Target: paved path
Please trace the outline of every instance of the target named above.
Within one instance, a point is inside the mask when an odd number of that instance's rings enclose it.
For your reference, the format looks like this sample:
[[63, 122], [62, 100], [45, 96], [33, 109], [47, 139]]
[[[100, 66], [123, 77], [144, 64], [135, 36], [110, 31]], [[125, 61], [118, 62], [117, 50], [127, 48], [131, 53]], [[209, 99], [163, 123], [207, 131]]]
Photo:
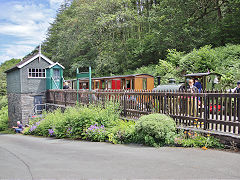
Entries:
[[209, 150], [205, 151], [201, 149], [187, 148], [154, 148], [126, 145], [113, 145], [109, 143], [98, 143], [55, 139], [47, 138], [41, 138], [19, 135], [0, 135], [0, 179], [240, 179], [240, 154], [213, 150]]

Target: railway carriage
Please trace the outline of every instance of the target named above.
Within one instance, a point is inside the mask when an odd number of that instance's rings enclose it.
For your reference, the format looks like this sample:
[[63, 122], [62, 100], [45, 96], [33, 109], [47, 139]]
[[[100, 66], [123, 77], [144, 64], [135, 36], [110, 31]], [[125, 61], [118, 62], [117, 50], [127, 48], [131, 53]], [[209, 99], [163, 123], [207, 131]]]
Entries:
[[[134, 74], [132, 75], [124, 75], [114, 76], [102, 77], [98, 77], [92, 78], [92, 90], [152, 90], [154, 87], [154, 76], [147, 74]], [[79, 79], [79, 89], [89, 89], [89, 79], [87, 78], [83, 78]], [[77, 85], [77, 80], [75, 79], [73, 80], [67, 80], [67, 81], [72, 89], [76, 89]]]

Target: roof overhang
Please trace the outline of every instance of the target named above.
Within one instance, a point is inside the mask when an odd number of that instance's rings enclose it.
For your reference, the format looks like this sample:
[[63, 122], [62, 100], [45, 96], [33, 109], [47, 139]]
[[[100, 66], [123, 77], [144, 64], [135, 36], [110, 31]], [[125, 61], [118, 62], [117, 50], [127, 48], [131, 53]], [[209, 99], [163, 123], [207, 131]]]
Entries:
[[50, 59], [43, 55], [43, 54], [40, 53], [34, 56], [30, 59], [24, 63], [16, 67], [21, 68], [25, 66], [37, 58], [40, 57], [42, 58], [50, 64], [52, 64], [50, 65], [54, 64], [54, 62], [50, 60]]
[[64, 69], [66, 68], [59, 63], [57, 62], [53, 64], [52, 64], [46, 68], [51, 68], [55, 66], [56, 65], [60, 66], [63, 70]]
[[187, 74], [183, 76], [186, 77], [198, 77], [212, 75], [216, 75], [221, 76], [221, 74], [213, 72], [208, 72], [206, 73], [199, 73]]

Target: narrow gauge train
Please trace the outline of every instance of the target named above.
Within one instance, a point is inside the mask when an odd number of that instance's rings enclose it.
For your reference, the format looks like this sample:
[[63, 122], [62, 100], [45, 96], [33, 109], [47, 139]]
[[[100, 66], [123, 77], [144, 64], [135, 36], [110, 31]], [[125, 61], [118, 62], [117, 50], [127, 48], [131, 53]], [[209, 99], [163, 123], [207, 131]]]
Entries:
[[[120, 75], [118, 76], [98, 77], [92, 78], [92, 89], [95, 90], [119, 90], [123, 89], [128, 90], [142, 90], [165, 91], [178, 91], [181, 86], [187, 89], [188, 83], [187, 85], [188, 79], [198, 79], [202, 86], [202, 90], [219, 90], [221, 87], [221, 81], [220, 83], [221, 76], [220, 74], [211, 72], [206, 72], [208, 73], [200, 73], [188, 74], [184, 75], [185, 79], [186, 80], [177, 84], [176, 83], [175, 79], [171, 78], [169, 80], [169, 84], [165, 84], [165, 85], [160, 84], [160, 77], [158, 76], [157, 78], [158, 86], [154, 88], [154, 76], [147, 74]], [[87, 78], [83, 78], [79, 79], [79, 89], [89, 89], [89, 79]], [[71, 79], [73, 80], [65, 80], [68, 82], [71, 89], [76, 89], [77, 85], [77, 80], [75, 79]]]
[[[147, 74], [134, 74], [132, 75], [122, 75], [116, 76], [100, 77], [92, 78], [92, 90], [119, 90], [123, 89], [128, 90], [152, 90], [154, 87], [154, 76]], [[83, 78], [79, 79], [79, 89], [89, 89], [89, 79], [87, 78]], [[75, 79], [71, 80], [66, 80], [69, 84], [71, 89], [76, 89], [77, 85], [77, 81], [78, 80]]]
[[[186, 90], [188, 86], [188, 80], [191, 79], [195, 80], [196, 79], [201, 83], [202, 89], [200, 89], [204, 91], [209, 90], [220, 90], [221, 86], [221, 81], [220, 83], [221, 77], [221, 75], [217, 73], [212, 72], [208, 72], [206, 73], [198, 73], [188, 74], [184, 75], [185, 79], [185, 81], [181, 83], [177, 84], [176, 83], [174, 79], [172, 78], [169, 79], [169, 84], [165, 85], [161, 85], [160, 83], [160, 79], [158, 79], [158, 84], [159, 84], [155, 89], [154, 87], [153, 91], [170, 91], [168, 90], [174, 91], [178, 91], [181, 86], [184, 91], [184, 89]], [[160, 78], [159, 76], [158, 78]]]

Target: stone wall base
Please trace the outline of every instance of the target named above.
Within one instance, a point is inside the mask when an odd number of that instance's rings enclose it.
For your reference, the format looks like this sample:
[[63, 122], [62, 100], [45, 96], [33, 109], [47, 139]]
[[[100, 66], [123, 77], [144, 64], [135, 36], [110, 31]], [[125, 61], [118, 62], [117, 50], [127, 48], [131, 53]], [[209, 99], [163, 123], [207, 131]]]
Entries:
[[22, 94], [12, 93], [8, 93], [8, 107], [9, 125], [10, 127], [15, 126], [17, 121], [21, 121], [23, 125], [25, 125], [29, 123], [29, 118], [34, 112], [34, 97], [37, 96], [42, 96], [43, 103], [45, 103], [45, 93], [35, 94]]

